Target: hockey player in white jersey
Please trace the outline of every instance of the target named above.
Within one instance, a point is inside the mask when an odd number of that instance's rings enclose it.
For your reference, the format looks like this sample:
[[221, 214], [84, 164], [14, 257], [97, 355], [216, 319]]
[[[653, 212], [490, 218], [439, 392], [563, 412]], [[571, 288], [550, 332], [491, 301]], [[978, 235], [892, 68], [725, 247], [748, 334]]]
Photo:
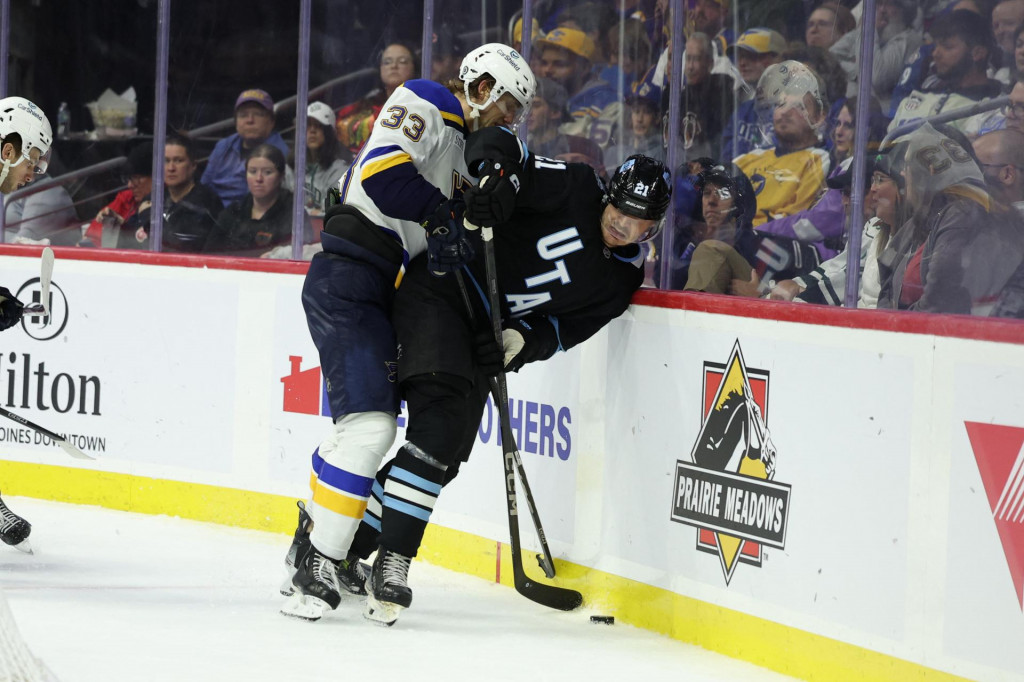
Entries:
[[410, 260], [426, 250], [434, 270], [447, 270], [473, 258], [462, 221], [462, 191], [468, 182], [463, 150], [467, 133], [487, 127], [515, 125], [527, 111], [535, 91], [535, 79], [526, 61], [512, 48], [494, 42], [471, 51], [462, 62], [458, 78], [445, 85], [421, 79], [407, 81], [386, 101], [367, 141], [340, 183], [340, 203], [328, 211], [322, 236], [323, 252], [312, 259], [301, 296], [310, 332], [318, 351], [335, 425], [312, 456], [311, 496], [307, 513], [302, 509], [290, 557], [295, 567], [290, 596], [281, 610], [283, 614], [314, 620], [338, 606], [342, 592], [365, 594], [363, 567], [349, 549], [364, 512], [376, 472], [395, 437], [398, 406], [396, 341], [390, 318], [393, 298]]
[[[0, 98], [0, 193], [8, 194], [31, 182], [34, 176], [45, 172], [49, 160], [52, 137], [51, 126], [42, 111], [32, 101], [19, 97]], [[0, 498], [0, 541], [26, 551], [31, 551], [27, 538], [32, 530], [28, 521], [11, 511]], [[21, 321], [24, 305], [6, 288], [0, 287], [0, 330], [8, 329]]]

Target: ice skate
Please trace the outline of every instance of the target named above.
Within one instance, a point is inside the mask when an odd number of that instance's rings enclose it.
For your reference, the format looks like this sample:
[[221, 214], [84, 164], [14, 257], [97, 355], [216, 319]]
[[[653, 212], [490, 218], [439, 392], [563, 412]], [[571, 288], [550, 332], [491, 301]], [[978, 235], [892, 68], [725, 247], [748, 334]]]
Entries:
[[329, 611], [335, 609], [340, 602], [341, 587], [337, 575], [338, 562], [321, 554], [311, 546], [300, 563], [293, 579], [294, 592], [280, 609], [282, 614], [311, 621], [319, 620]]
[[282, 595], [289, 596], [295, 592], [292, 582], [299, 564], [300, 565], [311, 545], [309, 538], [312, 526], [312, 519], [305, 507], [304, 502], [300, 500], [296, 503], [299, 510], [298, 522], [292, 541], [285, 559], [285, 564], [287, 576], [279, 588]]
[[31, 525], [28, 521], [11, 511], [0, 497], [0, 540], [18, 550], [32, 554], [32, 549], [28, 540], [31, 530]]
[[[299, 519], [293, 540], [285, 560], [287, 577], [280, 587], [281, 595], [290, 596], [296, 591], [293, 582], [297, 569], [309, 551], [311, 544], [309, 535], [312, 527], [312, 520], [303, 502], [299, 501], [297, 505], [299, 509]], [[350, 553], [345, 560], [337, 561], [335, 566], [338, 583], [342, 589], [341, 595], [362, 596], [366, 594], [365, 584], [369, 571], [369, 566], [360, 562], [357, 555]]]
[[389, 626], [393, 625], [397, 620], [401, 611], [412, 604], [412, 591], [408, 586], [407, 579], [411, 558], [392, 552], [382, 547], [379, 549], [366, 585], [367, 593], [367, 603], [364, 615], [367, 619]]

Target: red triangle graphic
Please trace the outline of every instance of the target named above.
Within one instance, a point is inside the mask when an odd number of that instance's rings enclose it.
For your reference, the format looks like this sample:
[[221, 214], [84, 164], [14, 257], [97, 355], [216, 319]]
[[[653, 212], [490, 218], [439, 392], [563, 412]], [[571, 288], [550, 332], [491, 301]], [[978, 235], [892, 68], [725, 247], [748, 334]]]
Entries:
[[1000, 537], [1018, 600], [1024, 610], [1024, 452], [1024, 428], [972, 422], [964, 422], [967, 432], [983, 482], [996, 527]]

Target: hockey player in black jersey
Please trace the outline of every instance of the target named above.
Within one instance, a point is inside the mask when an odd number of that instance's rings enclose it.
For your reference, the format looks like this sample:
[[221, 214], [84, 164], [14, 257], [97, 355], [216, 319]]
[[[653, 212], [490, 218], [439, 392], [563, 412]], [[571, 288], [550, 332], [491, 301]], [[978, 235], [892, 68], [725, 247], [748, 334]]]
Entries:
[[[15, 191], [32, 181], [34, 176], [45, 172], [50, 156], [50, 148], [52, 141], [52, 131], [49, 123], [42, 111], [33, 103], [23, 98], [13, 96], [0, 99], [0, 193], [7, 194]], [[11, 511], [0, 498], [0, 541], [31, 553], [28, 537], [31, 531], [31, 523]], [[0, 330], [6, 330], [22, 320], [24, 305], [6, 288], [0, 286]]]
[[466, 223], [494, 227], [494, 241], [503, 319], [502, 350], [489, 330], [482, 246], [474, 232], [476, 258], [461, 270], [475, 311], [469, 315], [456, 276], [434, 276], [438, 261], [414, 260], [395, 300], [392, 318], [399, 343], [398, 379], [408, 407], [407, 442], [379, 472], [352, 550], [365, 558], [379, 547], [367, 586], [366, 618], [392, 624], [413, 599], [406, 576], [442, 486], [452, 480], [471, 450], [488, 394], [488, 377], [503, 367], [510, 372], [578, 345], [624, 311], [643, 280], [644, 248], [639, 244], [657, 234], [670, 198], [670, 175], [662, 163], [643, 155], [630, 156], [605, 187], [590, 167], [533, 156], [508, 129], [496, 128], [477, 132], [467, 140], [466, 159], [469, 172], [480, 179], [479, 186], [466, 190]]

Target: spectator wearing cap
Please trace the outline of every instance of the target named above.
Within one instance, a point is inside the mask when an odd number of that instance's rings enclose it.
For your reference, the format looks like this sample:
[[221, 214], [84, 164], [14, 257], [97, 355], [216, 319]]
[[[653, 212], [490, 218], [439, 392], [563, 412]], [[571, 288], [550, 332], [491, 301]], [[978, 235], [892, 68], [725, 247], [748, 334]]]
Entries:
[[152, 187], [153, 146], [151, 142], [143, 142], [129, 152], [124, 169], [125, 177], [128, 187], [118, 193], [110, 203], [102, 208], [90, 223], [81, 241], [77, 242], [79, 246], [116, 246], [117, 234], [124, 223], [136, 214], [143, 199], [149, 195]]
[[[890, 101], [907, 63], [921, 46], [923, 38], [921, 31], [914, 25], [918, 12], [918, 0], [880, 0], [876, 6], [875, 21], [876, 34], [872, 70], [872, 86], [875, 95], [886, 113], [890, 110]], [[830, 51], [840, 62], [847, 79], [847, 97], [857, 94], [860, 65], [860, 30], [845, 33], [831, 46]]]
[[[532, 26], [531, 35], [531, 46], [534, 46], [530, 53], [530, 66], [535, 75], [540, 75], [540, 52], [535, 46], [536, 40], [544, 35], [540, 29], [540, 25], [537, 19], [533, 17], [531, 25]], [[517, 51], [522, 51], [522, 19], [520, 16], [515, 22], [511, 31], [511, 38], [510, 45]]]
[[662, 133], [662, 90], [647, 79], [636, 82], [631, 92], [625, 99], [629, 112], [630, 127], [621, 137], [621, 141], [608, 147], [604, 153], [604, 165], [606, 172], [613, 171], [631, 155], [639, 153], [658, 159], [664, 158], [664, 139]]
[[[929, 29], [933, 40], [932, 60], [936, 81], [920, 90], [915, 90], [901, 102], [889, 127], [890, 131], [903, 124], [998, 96], [1003, 86], [998, 81], [988, 78], [987, 71], [993, 48], [993, 39], [989, 23], [976, 13], [964, 10], [955, 10], [937, 17]], [[992, 115], [982, 114], [952, 123], [966, 132], [977, 132]]]
[[404, 81], [417, 77], [420, 67], [414, 48], [399, 42], [392, 42], [387, 45], [379, 57], [379, 80], [376, 86], [360, 99], [341, 108], [337, 113], [335, 124], [338, 138], [344, 147], [348, 149], [354, 157], [360, 150], [372, 131], [373, 125], [385, 102]]
[[245, 162], [250, 152], [261, 144], [271, 144], [287, 155], [289, 149], [280, 134], [274, 131], [275, 120], [273, 99], [266, 91], [259, 89], [250, 89], [242, 92], [235, 101], [235, 123], [236, 133], [220, 140], [214, 147], [200, 181], [215, 192], [225, 206], [244, 197], [248, 191], [245, 176]]
[[[781, 54], [786, 50], [786, 40], [776, 31], [765, 28], [754, 28], [743, 33], [732, 48], [738, 70], [747, 90], [752, 95], [761, 76], [768, 67], [781, 61]], [[771, 141], [765, 138], [756, 113], [753, 99], [748, 99], [737, 107], [736, 114], [727, 120], [722, 133], [721, 152], [721, 159], [733, 159], [754, 149], [763, 148], [770, 145]]]
[[330, 106], [323, 102], [311, 102], [307, 108], [306, 153], [306, 169], [304, 185], [304, 205], [308, 214], [315, 216], [323, 215], [325, 208], [325, 200], [330, 189], [338, 186], [340, 179], [349, 168], [351, 156], [338, 140], [334, 129], [335, 115]]
[[567, 108], [571, 120], [562, 129], [564, 133], [586, 136], [592, 123], [610, 103], [617, 101], [618, 97], [614, 88], [603, 80], [590, 78], [596, 48], [592, 39], [584, 32], [568, 28], [557, 28], [536, 41], [536, 48], [540, 54], [540, 69], [535, 75], [552, 79], [566, 89], [569, 97]]

